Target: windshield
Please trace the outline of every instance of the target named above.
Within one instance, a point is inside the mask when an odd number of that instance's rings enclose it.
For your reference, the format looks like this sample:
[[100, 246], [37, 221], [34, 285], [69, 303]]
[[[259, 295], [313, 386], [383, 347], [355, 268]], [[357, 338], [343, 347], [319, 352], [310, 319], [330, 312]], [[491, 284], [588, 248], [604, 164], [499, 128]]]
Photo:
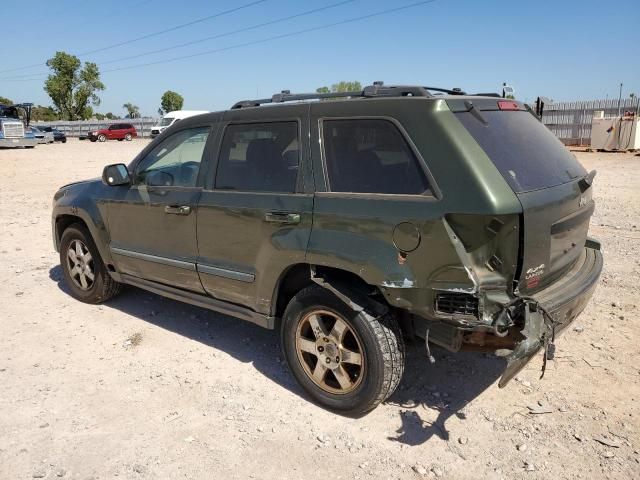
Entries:
[[481, 115], [486, 120], [487, 126], [469, 112], [460, 112], [455, 115], [483, 149], [515, 192], [520, 193], [559, 185], [585, 175], [586, 171], [569, 151], [555, 136], [551, 131], [527, 111], [482, 111]]
[[19, 119], [19, 117], [18, 112], [16, 108], [12, 106], [0, 106], [0, 117], [5, 117]]
[[171, 124], [174, 120], [174, 118], [172, 117], [165, 117], [161, 119], [160, 126], [165, 127], [171, 125]]

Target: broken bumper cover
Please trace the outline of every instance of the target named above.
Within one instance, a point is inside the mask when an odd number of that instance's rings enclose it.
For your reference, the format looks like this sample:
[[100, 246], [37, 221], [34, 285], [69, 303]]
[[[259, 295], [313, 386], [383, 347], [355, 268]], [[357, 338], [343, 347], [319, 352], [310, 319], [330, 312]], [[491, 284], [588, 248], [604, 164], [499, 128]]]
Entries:
[[[571, 324], [584, 309], [592, 296], [603, 268], [603, 258], [599, 248], [599, 243], [589, 239], [583, 253], [570, 270], [561, 278], [543, 290], [526, 299], [525, 325], [521, 333], [525, 337], [507, 357], [508, 364], [499, 382], [499, 388], [504, 387], [517, 373], [521, 371], [538, 352], [545, 347], [553, 335], [557, 336]], [[536, 304], [543, 308], [535, 308]]]

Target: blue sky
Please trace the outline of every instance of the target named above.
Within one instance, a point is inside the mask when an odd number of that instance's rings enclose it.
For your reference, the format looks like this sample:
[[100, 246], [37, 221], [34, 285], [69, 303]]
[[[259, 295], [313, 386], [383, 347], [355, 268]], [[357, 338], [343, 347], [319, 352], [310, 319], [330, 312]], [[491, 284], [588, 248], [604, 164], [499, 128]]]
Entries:
[[[462, 88], [471, 92], [498, 91], [504, 80], [514, 86], [518, 99], [533, 101], [539, 94], [558, 100], [617, 98], [619, 82], [624, 82], [624, 95], [634, 92], [640, 96], [640, 49], [637, 36], [640, 24], [640, 0], [621, 0], [614, 2], [566, 0], [512, 1], [437, 0], [408, 9], [316, 31], [162, 64], [116, 71], [109, 70], [253, 42], [414, 3], [420, 0], [376, 1], [356, 0], [313, 14], [161, 53], [113, 63], [105, 62], [232, 31], [337, 3], [341, 0], [265, 0], [247, 8], [160, 35], [80, 57], [99, 64], [106, 88], [100, 95], [102, 103], [95, 111], [123, 114], [122, 103], [129, 102], [139, 105], [143, 114], [156, 115], [162, 93], [169, 88], [185, 96], [185, 109], [222, 110], [240, 99], [268, 96], [283, 89], [304, 92], [342, 80], [360, 80], [364, 85], [380, 79], [389, 84], [416, 84]], [[42, 86], [48, 70], [44, 65], [22, 70], [8, 70], [47, 61], [57, 50], [78, 54], [126, 41], [247, 4], [257, 0], [181, 0], [130, 0], [123, 2], [88, 0], [34, 0], [27, 2], [3, 2], [0, 11], [3, 21], [3, 46], [0, 50], [0, 96], [47, 105], [51, 103]]]

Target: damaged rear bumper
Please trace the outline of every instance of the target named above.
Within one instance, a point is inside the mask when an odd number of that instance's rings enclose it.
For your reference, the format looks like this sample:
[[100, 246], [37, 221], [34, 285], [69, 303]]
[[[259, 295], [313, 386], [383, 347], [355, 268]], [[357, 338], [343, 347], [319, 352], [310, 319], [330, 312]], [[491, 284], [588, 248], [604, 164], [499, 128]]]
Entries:
[[590, 239], [585, 247], [583, 252], [570, 271], [557, 281], [530, 297], [521, 298], [525, 305], [524, 317], [524, 327], [521, 333], [524, 338], [506, 358], [508, 363], [499, 382], [499, 387], [503, 387], [519, 372], [524, 368], [533, 357], [551, 341], [553, 336], [557, 336], [569, 326], [584, 309], [592, 296], [603, 268], [603, 258], [599, 248], [599, 243]]

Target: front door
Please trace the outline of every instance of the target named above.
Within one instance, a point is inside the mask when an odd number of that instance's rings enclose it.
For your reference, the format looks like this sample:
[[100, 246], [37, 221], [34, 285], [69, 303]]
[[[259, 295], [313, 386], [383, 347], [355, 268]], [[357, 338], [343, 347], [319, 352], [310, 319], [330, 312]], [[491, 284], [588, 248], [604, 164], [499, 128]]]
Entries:
[[209, 177], [199, 202], [197, 223], [199, 256], [197, 262], [201, 280], [206, 292], [216, 298], [248, 307], [260, 313], [269, 314], [273, 292], [278, 279], [288, 265], [304, 261], [312, 224], [313, 190], [311, 174], [308, 170], [308, 134], [308, 105], [278, 107], [276, 117], [270, 108], [252, 109], [252, 122], [243, 121], [243, 110], [225, 113], [216, 169]]
[[202, 189], [198, 182], [200, 168], [211, 127], [203, 126], [178, 131], [156, 146], [137, 162], [132, 173], [132, 184], [129, 188], [123, 187], [122, 193], [109, 207], [108, 221], [111, 238], [110, 249], [119, 272], [189, 290], [199, 292], [203, 291], [195, 266], [197, 254], [196, 233], [196, 212], [198, 200]]
[[116, 135], [120, 127], [118, 124], [114, 124], [109, 126], [108, 130], [106, 135], [109, 140], [114, 139], [118, 137]]

